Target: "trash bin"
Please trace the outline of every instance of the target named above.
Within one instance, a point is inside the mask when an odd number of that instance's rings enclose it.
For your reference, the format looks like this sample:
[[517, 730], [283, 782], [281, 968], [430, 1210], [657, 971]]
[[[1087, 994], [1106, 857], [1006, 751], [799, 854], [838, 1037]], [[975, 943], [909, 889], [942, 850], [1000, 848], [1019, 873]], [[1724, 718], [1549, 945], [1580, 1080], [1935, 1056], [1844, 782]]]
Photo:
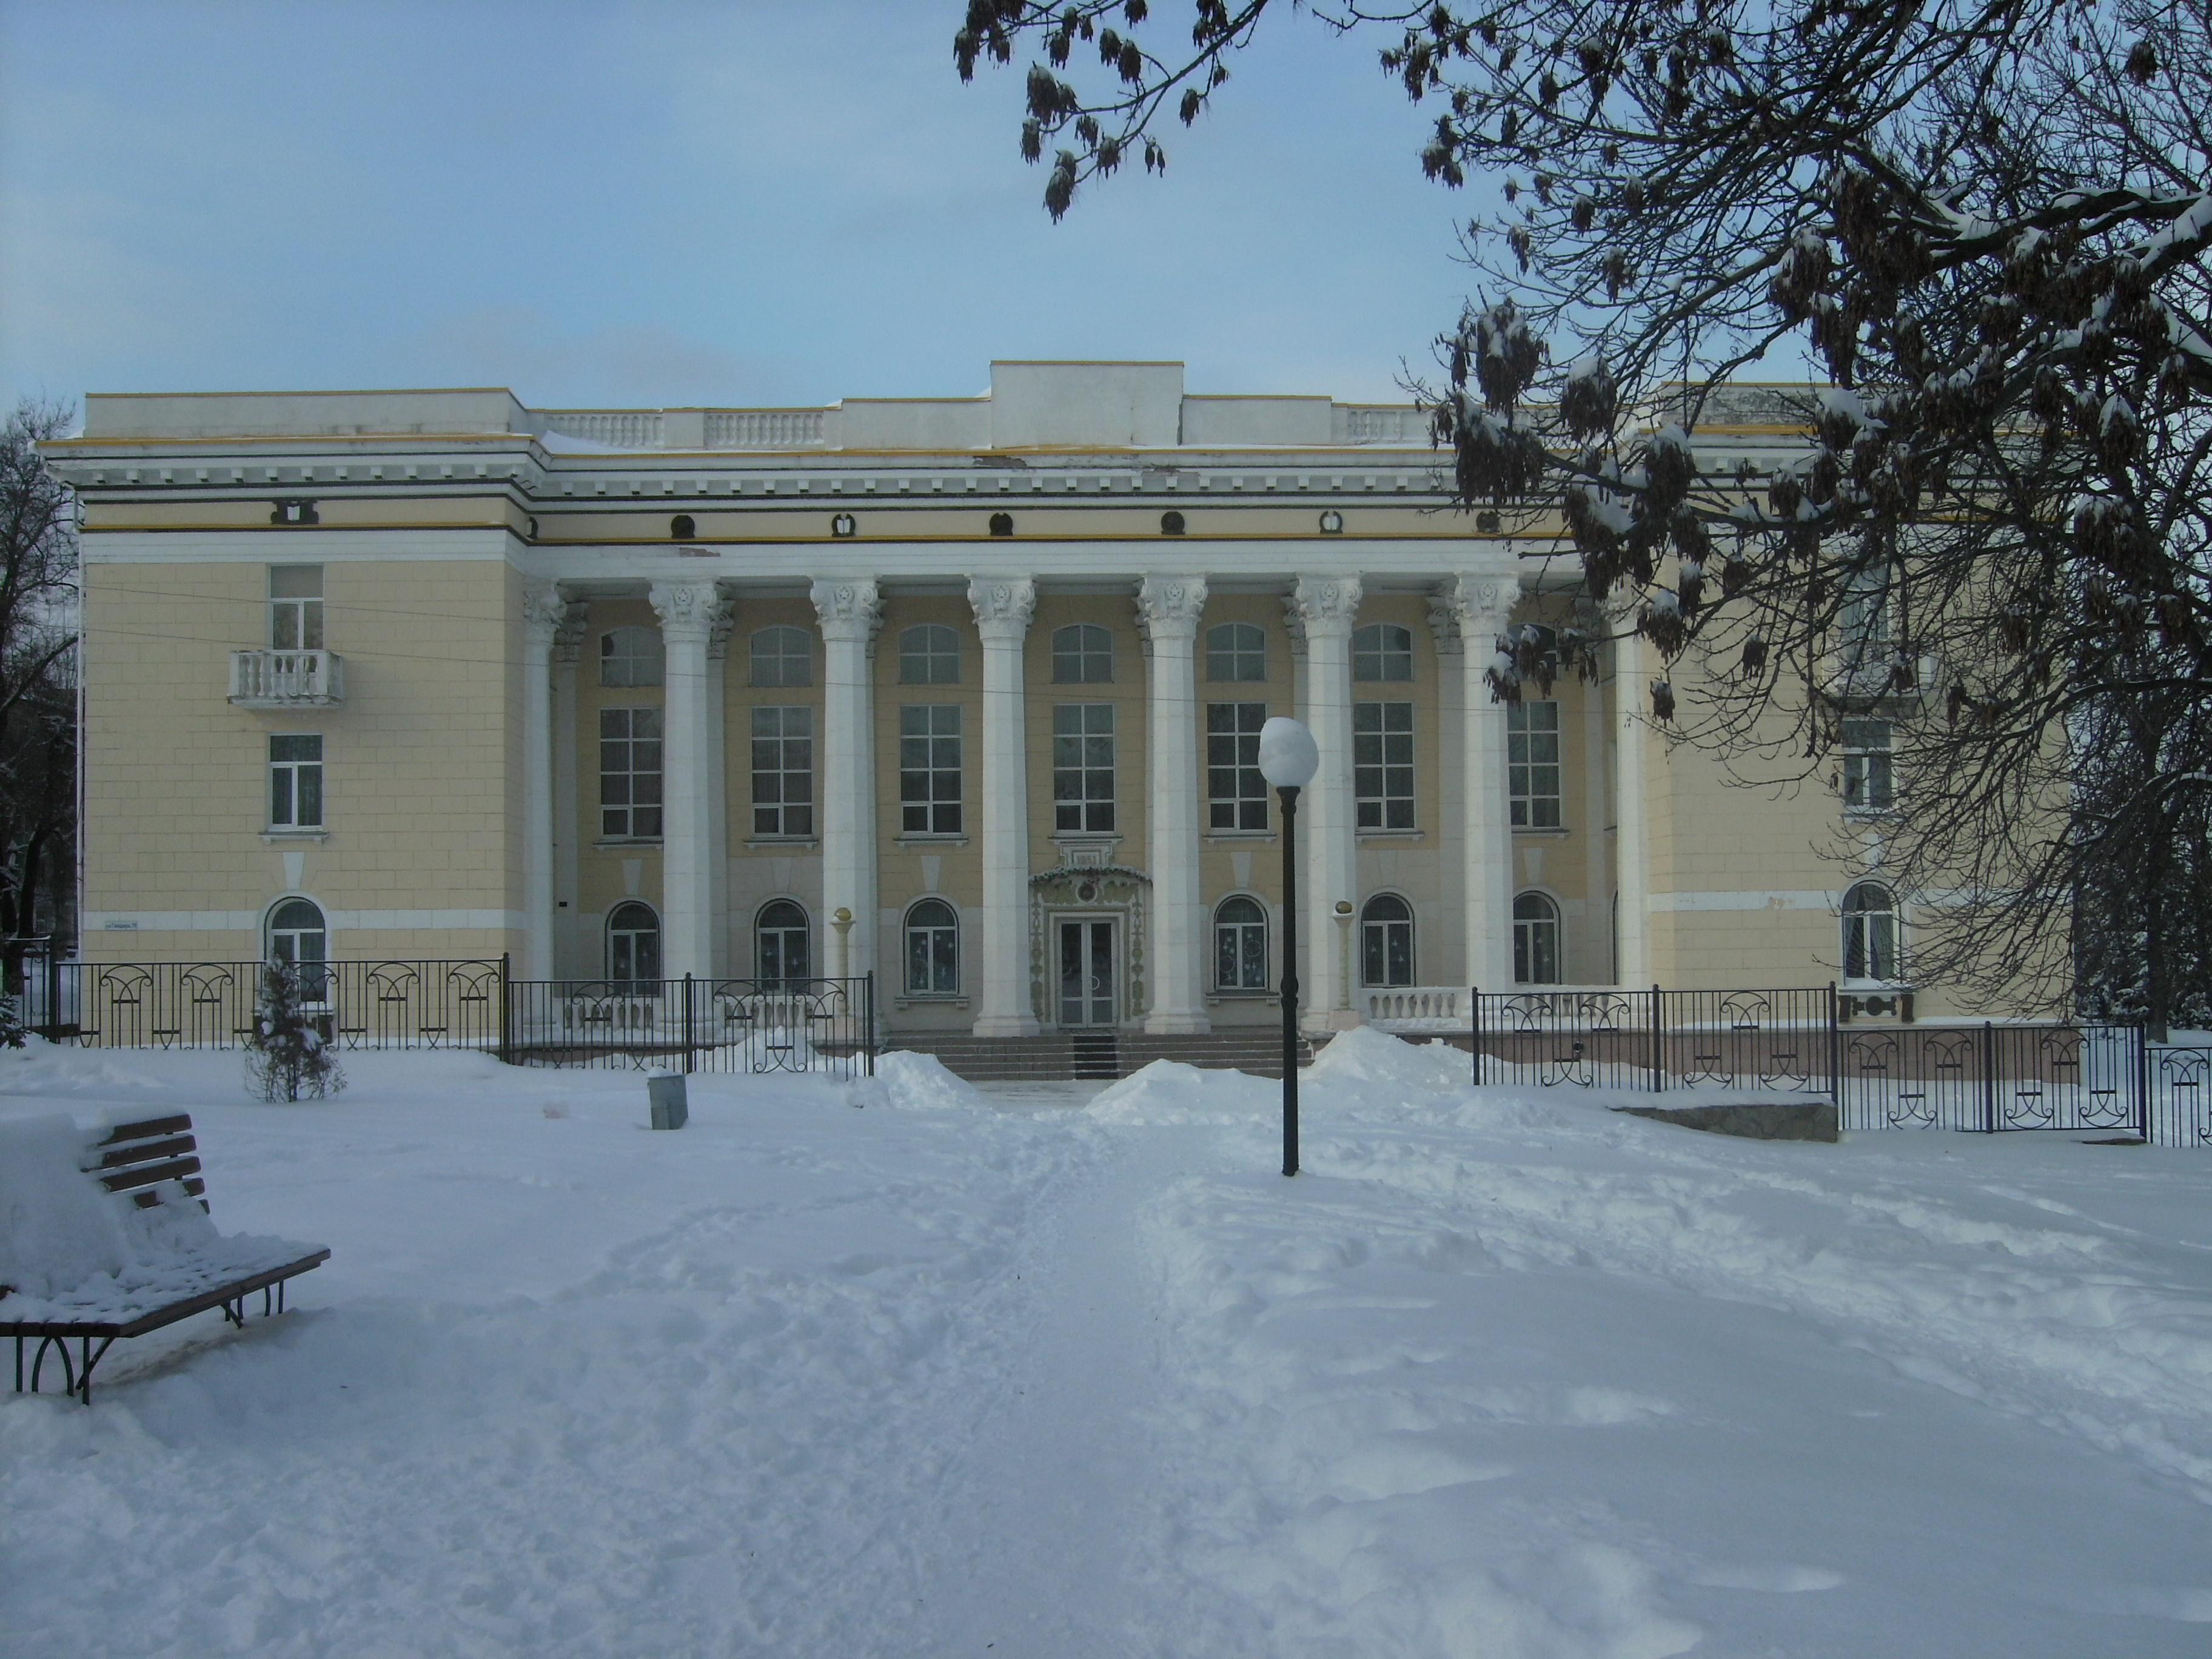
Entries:
[[647, 1078], [652, 1128], [655, 1130], [674, 1130], [684, 1127], [688, 1120], [687, 1079], [683, 1073], [660, 1073]]

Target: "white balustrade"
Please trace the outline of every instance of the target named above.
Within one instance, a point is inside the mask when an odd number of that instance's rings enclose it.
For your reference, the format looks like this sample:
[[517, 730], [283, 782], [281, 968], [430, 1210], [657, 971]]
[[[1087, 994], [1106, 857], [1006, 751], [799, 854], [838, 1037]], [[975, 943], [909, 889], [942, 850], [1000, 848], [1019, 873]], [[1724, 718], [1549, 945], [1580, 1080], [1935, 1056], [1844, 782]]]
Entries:
[[246, 650], [231, 653], [228, 701], [241, 707], [269, 708], [338, 704], [343, 701], [343, 658], [331, 651]]
[[1470, 993], [1467, 987], [1401, 987], [1386, 988], [1369, 988], [1363, 991], [1368, 1023], [1385, 1030], [1468, 1030], [1471, 1025]]
[[1349, 406], [1339, 404], [1333, 410], [1333, 440], [1339, 442], [1369, 443], [1426, 444], [1431, 434], [1430, 416], [1419, 408], [1401, 406]]
[[546, 429], [550, 433], [623, 449], [658, 448], [662, 447], [662, 418], [659, 410], [580, 410], [548, 411], [545, 416]]
[[705, 435], [708, 447], [714, 449], [781, 448], [819, 446], [824, 441], [824, 411], [819, 409], [789, 409], [786, 410], [715, 410], [706, 411]]

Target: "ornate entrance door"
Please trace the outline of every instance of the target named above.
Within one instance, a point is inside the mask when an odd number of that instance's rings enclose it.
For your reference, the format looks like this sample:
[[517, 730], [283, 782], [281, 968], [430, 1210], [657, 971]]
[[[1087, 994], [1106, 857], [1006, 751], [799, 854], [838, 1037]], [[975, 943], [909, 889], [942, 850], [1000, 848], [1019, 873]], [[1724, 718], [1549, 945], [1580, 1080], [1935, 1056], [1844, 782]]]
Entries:
[[1058, 921], [1059, 958], [1059, 1024], [1063, 1027], [1113, 1025], [1116, 1018], [1115, 990], [1115, 922], [1102, 918]]

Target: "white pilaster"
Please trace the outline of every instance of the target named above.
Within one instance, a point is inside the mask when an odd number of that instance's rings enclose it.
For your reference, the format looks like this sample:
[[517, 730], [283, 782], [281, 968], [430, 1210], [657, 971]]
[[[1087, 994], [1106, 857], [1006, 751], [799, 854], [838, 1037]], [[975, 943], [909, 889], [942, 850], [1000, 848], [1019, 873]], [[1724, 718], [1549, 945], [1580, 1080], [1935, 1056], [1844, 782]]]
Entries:
[[1465, 675], [1462, 671], [1463, 641], [1459, 609], [1455, 597], [1432, 596], [1428, 604], [1428, 619], [1438, 659], [1437, 696], [1437, 750], [1441, 775], [1437, 781], [1439, 822], [1434, 831], [1439, 915], [1450, 931], [1431, 948], [1442, 951], [1433, 961], [1466, 961], [1466, 848], [1469, 799], [1464, 767], [1456, 762], [1464, 755]]
[[1199, 871], [1199, 797], [1194, 642], [1208, 592], [1204, 578], [1152, 574], [1142, 580], [1137, 602], [1139, 619], [1150, 644], [1150, 693], [1147, 724], [1150, 835], [1152, 1006], [1144, 1024], [1151, 1033], [1188, 1034], [1210, 1030], [1203, 1003], [1203, 949], [1206, 930]]
[[1319, 770], [1299, 802], [1299, 834], [1306, 847], [1302, 936], [1308, 958], [1300, 973], [1308, 1023], [1327, 1029], [1355, 1024], [1356, 991], [1349, 997], [1336, 961], [1340, 934], [1334, 908], [1340, 900], [1358, 906], [1352, 746], [1350, 639], [1363, 592], [1358, 577], [1301, 577], [1291, 602], [1306, 642], [1305, 719], [1319, 749]]
[[1036, 603], [1034, 582], [1026, 579], [977, 580], [969, 583], [969, 598], [975, 617], [982, 654], [981, 851], [983, 890], [980, 1000], [973, 1032], [979, 1036], [1032, 1036], [1041, 1029], [1030, 1005], [1029, 825], [1024, 641]]
[[702, 582], [654, 582], [650, 590], [651, 602], [659, 619], [665, 659], [665, 701], [663, 738], [662, 973], [670, 979], [711, 974], [711, 824], [708, 650], [718, 599], [713, 583]]
[[1653, 970], [1649, 926], [1649, 832], [1645, 781], [1645, 713], [1650, 705], [1650, 676], [1644, 641], [1631, 632], [1613, 645], [1616, 957], [1616, 982], [1626, 988], [1650, 985]]
[[577, 681], [581, 646], [586, 635], [587, 609], [581, 603], [571, 603], [555, 641], [552, 662], [553, 815], [555, 926], [553, 963], [555, 977], [596, 977], [605, 972], [602, 941], [579, 938], [580, 844], [593, 832], [581, 823], [579, 793]]
[[[872, 580], [813, 582], [811, 592], [824, 642], [823, 728], [820, 749], [820, 805], [823, 855], [823, 924], [833, 926], [840, 908], [851, 914], [846, 951], [846, 972], [856, 977], [878, 969], [877, 812], [873, 754], [872, 643], [882, 618], [882, 603], [877, 583]], [[878, 1008], [887, 1007], [893, 987], [878, 985]]]
[[1517, 595], [1517, 581], [1509, 575], [1461, 576], [1455, 586], [1462, 640], [1462, 773], [1465, 794], [1465, 979], [1484, 991], [1509, 989], [1513, 981], [1512, 937], [1513, 848], [1510, 815], [1507, 706], [1493, 698], [1486, 676], [1498, 658], [1499, 642]]
[[521, 713], [523, 811], [522, 864], [523, 910], [528, 922], [521, 954], [514, 966], [520, 978], [542, 980], [552, 978], [555, 905], [554, 853], [553, 651], [567, 607], [556, 582], [532, 581], [524, 589]]
[[[706, 708], [708, 723], [707, 767], [709, 924], [704, 955], [710, 975], [750, 974], [752, 969], [736, 967], [731, 959], [728, 897], [729, 853], [727, 799], [726, 674], [728, 647], [736, 617], [732, 601], [724, 596], [714, 611], [707, 653]], [[815, 933], [820, 938], [823, 931], [817, 923]]]

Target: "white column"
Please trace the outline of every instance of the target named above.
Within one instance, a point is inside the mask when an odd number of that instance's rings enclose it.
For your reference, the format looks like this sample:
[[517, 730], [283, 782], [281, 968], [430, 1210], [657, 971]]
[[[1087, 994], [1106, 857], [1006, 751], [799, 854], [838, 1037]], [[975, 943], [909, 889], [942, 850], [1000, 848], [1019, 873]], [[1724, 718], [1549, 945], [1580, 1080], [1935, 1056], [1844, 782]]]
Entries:
[[1308, 959], [1302, 971], [1302, 996], [1309, 1024], [1328, 1030], [1359, 1023], [1352, 1012], [1358, 998], [1339, 970], [1340, 930], [1334, 908], [1340, 900], [1358, 906], [1352, 747], [1350, 638], [1363, 592], [1356, 577], [1300, 577], [1292, 600], [1306, 640], [1306, 720], [1319, 749], [1319, 771], [1299, 800], [1299, 835], [1306, 848], [1301, 930]]
[[567, 622], [556, 636], [553, 654], [552, 764], [555, 919], [553, 969], [556, 977], [596, 977], [604, 972], [603, 949], [596, 939], [587, 945], [579, 939], [580, 843], [593, 832], [580, 817], [576, 680], [585, 629], [585, 611], [582, 605], [571, 605]]
[[[1449, 920], [1451, 934], [1442, 942], [1442, 954], [1432, 960], [1446, 962], [1466, 960], [1466, 855], [1468, 798], [1463, 766], [1465, 678], [1462, 669], [1463, 641], [1455, 594], [1449, 592], [1428, 600], [1428, 618], [1438, 659], [1437, 696], [1437, 750], [1439, 764], [1437, 796], [1440, 821], [1434, 830], [1440, 915]], [[1443, 976], [1431, 972], [1423, 976], [1432, 981]]]
[[524, 589], [521, 716], [523, 813], [522, 886], [526, 928], [520, 958], [514, 964], [520, 977], [538, 981], [552, 978], [555, 908], [552, 659], [556, 635], [565, 617], [565, 605], [556, 582], [532, 581]]
[[1617, 955], [1616, 982], [1626, 988], [1649, 986], [1653, 972], [1649, 927], [1649, 832], [1645, 783], [1645, 715], [1650, 705], [1650, 677], [1644, 640], [1631, 632], [1613, 645], [1615, 842], [1614, 846]]
[[735, 617], [733, 605], [725, 596], [714, 611], [708, 648], [705, 697], [708, 729], [707, 744], [708, 923], [704, 957], [708, 973], [720, 976], [737, 972], [730, 961], [728, 901], [729, 854], [727, 799], [726, 672], [728, 648]]
[[665, 659], [665, 703], [663, 725], [662, 971], [666, 978], [709, 975], [712, 903], [710, 884], [711, 835], [708, 747], [711, 733], [708, 706], [708, 650], [718, 597], [711, 582], [653, 583], [650, 599], [659, 618]]
[[1138, 600], [1139, 617], [1150, 644], [1150, 693], [1147, 714], [1149, 863], [1152, 890], [1150, 915], [1152, 996], [1145, 1029], [1156, 1034], [1192, 1034], [1211, 1030], [1203, 1006], [1203, 952], [1207, 928], [1200, 878], [1195, 638], [1208, 593], [1204, 578], [1152, 574], [1141, 582]]
[[1487, 678], [1517, 594], [1517, 583], [1511, 576], [1462, 576], [1455, 586], [1462, 640], [1462, 771], [1465, 796], [1465, 931], [1468, 943], [1464, 976], [1468, 983], [1485, 991], [1509, 989], [1513, 981], [1512, 939], [1513, 848], [1510, 816], [1507, 706], [1493, 698]]
[[[839, 909], [852, 916], [846, 947], [846, 972], [855, 977], [878, 969], [877, 833], [873, 734], [872, 642], [882, 619], [882, 600], [872, 579], [842, 581], [817, 580], [811, 588], [824, 642], [823, 728], [819, 751], [819, 809], [822, 823], [823, 923], [833, 926]], [[879, 985], [878, 1006], [887, 1006], [893, 987]]]
[[981, 997], [973, 1033], [980, 1036], [1033, 1036], [1041, 1028], [1030, 1005], [1030, 845], [1024, 642], [1036, 601], [1034, 583], [1027, 579], [977, 580], [970, 581], [968, 595], [975, 617], [982, 653], [981, 833], [983, 901], [981, 931]]

